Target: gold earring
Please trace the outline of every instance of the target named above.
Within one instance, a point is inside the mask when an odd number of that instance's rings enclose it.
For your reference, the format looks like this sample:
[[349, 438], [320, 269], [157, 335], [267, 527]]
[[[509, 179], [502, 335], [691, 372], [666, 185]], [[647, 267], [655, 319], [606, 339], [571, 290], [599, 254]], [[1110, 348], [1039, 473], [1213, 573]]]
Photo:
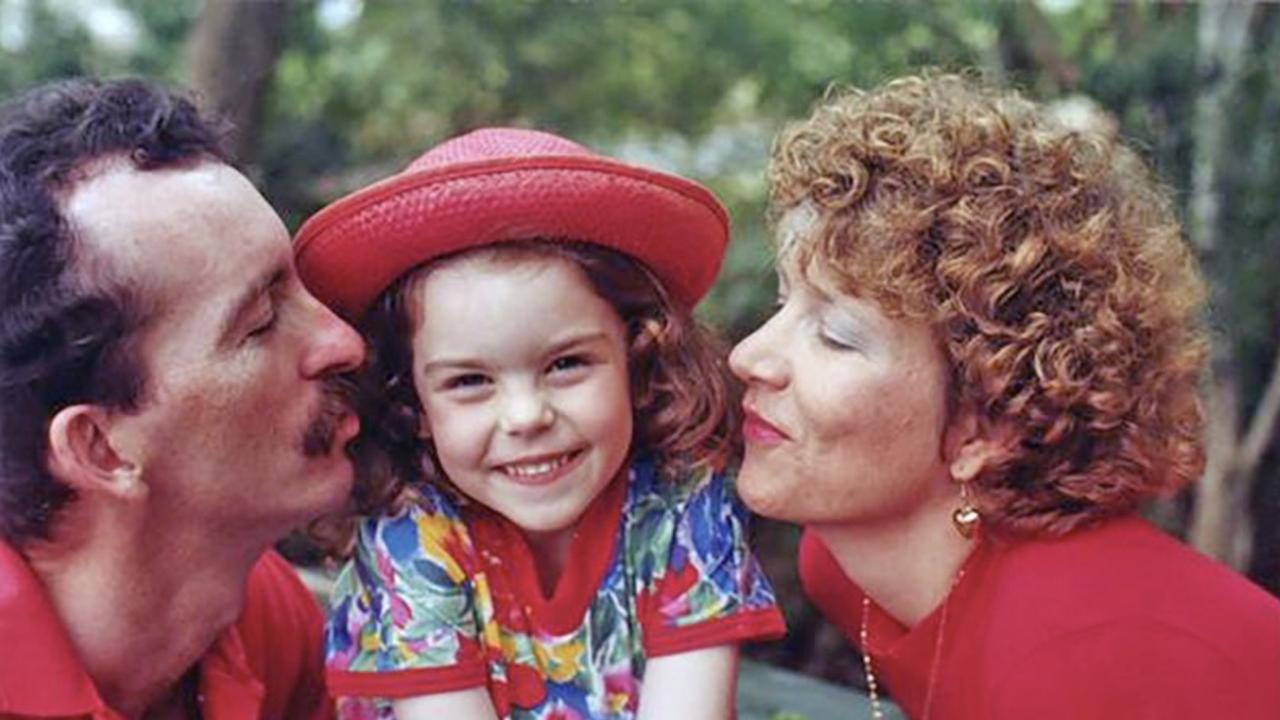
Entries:
[[981, 516], [978, 510], [971, 501], [970, 496], [969, 483], [963, 480], [960, 484], [960, 505], [952, 512], [952, 523], [959, 535], [966, 539], [973, 537], [981, 520]]

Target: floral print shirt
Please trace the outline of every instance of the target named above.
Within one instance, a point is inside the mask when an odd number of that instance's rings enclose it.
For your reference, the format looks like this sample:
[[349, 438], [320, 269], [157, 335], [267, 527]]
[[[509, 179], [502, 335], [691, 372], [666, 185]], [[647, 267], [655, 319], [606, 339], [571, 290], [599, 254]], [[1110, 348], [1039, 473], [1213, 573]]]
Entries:
[[684, 478], [666, 477], [642, 458], [600, 495], [580, 518], [570, 545], [570, 559], [550, 598], [544, 597], [525, 538], [513, 524], [477, 505], [460, 506], [438, 490], [424, 488], [420, 502], [397, 515], [362, 521], [355, 555], [338, 580], [326, 629], [328, 688], [338, 698], [340, 718], [393, 718], [389, 699], [486, 686], [500, 717], [518, 720], [629, 719], [635, 717], [646, 658], [779, 635], [785, 630], [773, 592], [747, 545], [747, 516], [725, 475], [703, 468]]

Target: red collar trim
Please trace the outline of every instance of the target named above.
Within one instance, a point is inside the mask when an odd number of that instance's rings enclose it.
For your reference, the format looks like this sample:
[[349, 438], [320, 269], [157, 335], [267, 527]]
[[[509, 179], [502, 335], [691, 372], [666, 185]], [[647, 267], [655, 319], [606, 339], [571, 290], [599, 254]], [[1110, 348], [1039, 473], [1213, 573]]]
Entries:
[[[0, 716], [66, 717], [87, 715], [97, 720], [119, 720], [119, 715], [106, 706], [80, 661], [43, 585], [21, 554], [7, 544], [0, 542], [0, 634], [6, 649], [0, 653]], [[233, 625], [219, 635], [200, 665], [200, 688], [205, 698], [204, 715], [209, 719], [257, 717], [264, 695], [263, 685], [251, 671], [237, 627]]]
[[[873, 655], [891, 662], [901, 658], [907, 658], [922, 653], [931, 659], [944, 612], [950, 616], [961, 615], [968, 606], [976, 588], [980, 587], [992, 553], [992, 541], [982, 534], [967, 558], [962, 562], [959, 572], [963, 574], [955, 580], [947, 593], [935, 608], [914, 626], [906, 626], [872, 602], [868, 625], [869, 648]], [[956, 632], [956, 625], [950, 625], [947, 630], [951, 635]]]
[[204, 699], [202, 707], [203, 716], [210, 719], [227, 718], [251, 718], [260, 716], [265, 696], [265, 688], [260, 679], [252, 672], [242, 640], [236, 626], [232, 625], [219, 636], [200, 664], [200, 691]]
[[[474, 522], [476, 543], [497, 557], [508, 576], [514, 595], [513, 601], [528, 614], [539, 630], [556, 635], [562, 635], [576, 630], [581, 624], [613, 557], [619, 535], [619, 523], [630, 482], [631, 468], [627, 465], [602, 493], [588, 506], [572, 532], [568, 562], [550, 598], [543, 596], [533, 556], [523, 532], [508, 520], [492, 512], [477, 513]], [[495, 592], [495, 603], [501, 603], [500, 593]], [[509, 614], [499, 608], [499, 618]]]
[[23, 557], [9, 545], [0, 542], [0, 638], [4, 639], [6, 651], [0, 654], [0, 711], [22, 715], [49, 716], [67, 716], [89, 714], [95, 717], [110, 716], [91, 679], [83, 669], [62, 623], [56, 614], [43, 586]]

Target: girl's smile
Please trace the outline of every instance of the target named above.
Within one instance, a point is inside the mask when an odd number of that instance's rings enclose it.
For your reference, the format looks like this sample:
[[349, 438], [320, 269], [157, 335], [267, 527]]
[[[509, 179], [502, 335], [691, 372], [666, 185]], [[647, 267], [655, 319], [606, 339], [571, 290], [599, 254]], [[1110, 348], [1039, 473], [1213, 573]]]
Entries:
[[630, 451], [632, 424], [625, 327], [610, 303], [596, 295], [580, 269], [568, 259], [537, 256], [494, 256], [481, 254], [462, 257], [431, 268], [413, 283], [415, 383], [424, 410], [423, 433], [434, 445], [442, 469], [456, 487], [472, 499], [501, 514], [533, 538], [552, 539], [571, 530], [592, 500], [618, 475]]
[[533, 486], [550, 484], [578, 467], [578, 462], [583, 456], [581, 449], [564, 453], [546, 455], [498, 465], [497, 469], [507, 475], [513, 482]]

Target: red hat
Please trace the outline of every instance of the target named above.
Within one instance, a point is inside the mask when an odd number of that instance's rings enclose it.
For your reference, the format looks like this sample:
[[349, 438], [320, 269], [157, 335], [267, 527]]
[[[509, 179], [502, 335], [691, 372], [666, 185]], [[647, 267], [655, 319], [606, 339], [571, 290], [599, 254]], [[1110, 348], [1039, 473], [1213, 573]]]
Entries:
[[546, 237], [580, 240], [613, 248], [641, 261], [660, 279], [674, 299], [691, 309], [713, 285], [729, 237], [726, 210], [706, 188], [686, 179], [629, 165], [594, 153], [577, 144], [548, 133], [522, 129], [494, 128], [473, 131], [431, 148], [401, 172], [341, 198], [307, 219], [293, 242], [301, 278], [317, 297], [348, 319], [357, 319], [397, 277], [422, 263], [456, 251], [502, 241]]

